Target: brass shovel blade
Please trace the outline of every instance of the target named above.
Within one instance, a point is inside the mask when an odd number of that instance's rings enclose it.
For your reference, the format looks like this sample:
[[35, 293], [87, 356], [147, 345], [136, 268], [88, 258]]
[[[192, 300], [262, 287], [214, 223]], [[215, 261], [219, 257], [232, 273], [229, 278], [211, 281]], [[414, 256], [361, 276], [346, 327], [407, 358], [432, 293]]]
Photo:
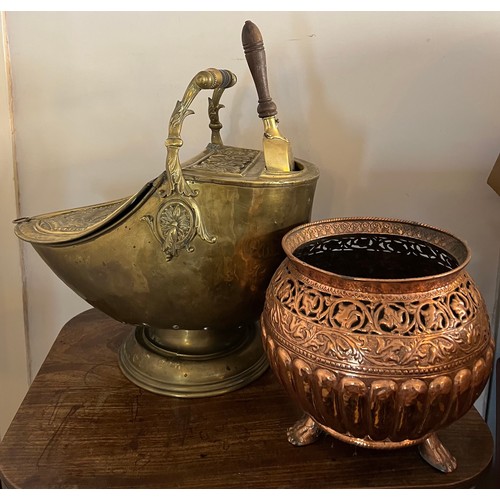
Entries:
[[282, 136], [277, 127], [276, 118], [272, 117], [263, 118], [264, 126], [264, 131], [263, 146], [266, 169], [272, 172], [289, 172], [294, 170], [294, 160], [290, 142], [283, 136]]

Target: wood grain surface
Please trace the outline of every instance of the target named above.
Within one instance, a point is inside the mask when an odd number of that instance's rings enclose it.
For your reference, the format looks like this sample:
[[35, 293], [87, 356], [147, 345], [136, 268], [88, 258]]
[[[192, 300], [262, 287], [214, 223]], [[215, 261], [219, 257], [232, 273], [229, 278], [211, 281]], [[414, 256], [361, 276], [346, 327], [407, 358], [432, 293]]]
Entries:
[[118, 366], [117, 350], [132, 328], [114, 321], [96, 310], [90, 310], [75, 317], [61, 331], [0, 446], [0, 476], [5, 486], [19, 488], [367, 488], [463, 487], [475, 484], [492, 459], [493, 441], [488, 428], [475, 409], [438, 435], [458, 460], [458, 470], [448, 475], [433, 469], [421, 459], [416, 448], [382, 451], [357, 448], [324, 436], [315, 444], [301, 448], [294, 447], [286, 441], [286, 430], [301, 413], [280, 387], [269, 370], [257, 381], [242, 389], [226, 395], [201, 399], [179, 399], [156, 395], [139, 388], [124, 378]]

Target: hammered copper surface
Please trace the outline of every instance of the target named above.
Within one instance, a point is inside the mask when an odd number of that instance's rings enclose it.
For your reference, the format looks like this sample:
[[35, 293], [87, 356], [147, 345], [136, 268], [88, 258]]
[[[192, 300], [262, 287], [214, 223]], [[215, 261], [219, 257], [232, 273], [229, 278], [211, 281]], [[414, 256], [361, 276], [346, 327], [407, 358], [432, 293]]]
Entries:
[[[276, 272], [269, 286], [261, 322], [265, 346], [272, 368], [287, 391], [297, 400], [308, 416], [289, 431], [289, 439], [296, 444], [307, 444], [313, 441], [319, 428], [360, 447], [393, 448], [422, 443], [422, 454], [426, 459], [445, 462], [439, 469], [449, 471], [454, 468], [453, 459], [444, 457], [434, 432], [463, 416], [481, 393], [491, 372], [494, 349], [485, 304], [475, 284], [465, 270], [470, 257], [466, 245], [449, 233], [421, 224], [387, 219], [334, 219], [304, 225], [289, 232], [282, 241], [287, 258]], [[365, 251], [367, 261], [360, 267], [366, 276], [381, 270], [368, 271], [380, 258], [387, 262], [388, 256], [397, 252], [400, 258], [420, 259], [427, 267], [430, 260], [442, 270], [439, 274], [421, 275], [416, 268], [409, 271], [417, 277], [388, 279], [344, 275], [307, 264], [303, 259], [318, 261], [318, 255], [326, 252], [331, 266], [336, 267], [336, 255], [354, 255]], [[310, 256], [297, 257], [307, 244]]]

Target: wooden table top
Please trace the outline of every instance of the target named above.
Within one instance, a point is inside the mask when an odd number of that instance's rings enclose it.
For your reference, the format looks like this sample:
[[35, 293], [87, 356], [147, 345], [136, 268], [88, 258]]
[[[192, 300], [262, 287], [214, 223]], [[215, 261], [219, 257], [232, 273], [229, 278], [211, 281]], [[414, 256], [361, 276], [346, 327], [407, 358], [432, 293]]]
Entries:
[[310, 446], [297, 448], [287, 443], [286, 430], [301, 413], [278, 384], [269, 369], [259, 380], [240, 390], [217, 397], [187, 400], [155, 395], [135, 386], [123, 376], [118, 366], [117, 350], [132, 327], [118, 323], [96, 310], [89, 310], [73, 318], [61, 331], [0, 446], [0, 477], [5, 487], [28, 488], [215, 488], [357, 488], [464, 487], [475, 484], [492, 460], [493, 442], [489, 429], [475, 409], [446, 429], [439, 432], [440, 438], [458, 460], [458, 469], [449, 475], [438, 472], [421, 459], [416, 447], [389, 451], [370, 450], [354, 447], [326, 436]]

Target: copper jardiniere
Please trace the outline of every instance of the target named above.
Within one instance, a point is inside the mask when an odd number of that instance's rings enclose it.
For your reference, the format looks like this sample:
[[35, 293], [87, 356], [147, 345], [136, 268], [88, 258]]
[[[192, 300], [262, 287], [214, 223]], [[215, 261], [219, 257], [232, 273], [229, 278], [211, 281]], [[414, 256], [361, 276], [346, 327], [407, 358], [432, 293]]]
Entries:
[[273, 370], [283, 385], [306, 413], [288, 432], [289, 441], [300, 446], [314, 441], [321, 430], [349, 443], [370, 448], [396, 448], [420, 444], [420, 453], [430, 464], [447, 473], [456, 468], [456, 461], [437, 438], [436, 431], [463, 416], [481, 393], [491, 372], [494, 349], [485, 304], [475, 284], [465, 270], [470, 258], [470, 252], [464, 243], [447, 232], [421, 224], [396, 220], [351, 218], [320, 221], [295, 228], [284, 237], [283, 244], [287, 257], [276, 272], [269, 286], [261, 322], [265, 347]]

